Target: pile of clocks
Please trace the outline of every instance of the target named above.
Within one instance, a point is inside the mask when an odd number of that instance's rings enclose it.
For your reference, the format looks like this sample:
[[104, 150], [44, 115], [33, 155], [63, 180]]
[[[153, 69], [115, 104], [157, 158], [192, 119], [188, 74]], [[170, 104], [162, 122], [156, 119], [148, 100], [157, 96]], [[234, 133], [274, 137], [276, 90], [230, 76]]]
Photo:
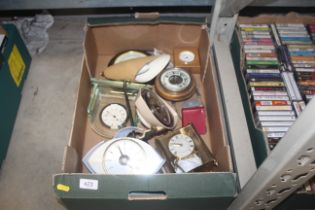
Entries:
[[[124, 83], [123, 88], [112, 87], [113, 92], [120, 92], [120, 95], [112, 96], [96, 91], [91, 97], [88, 111], [91, 125], [94, 131], [105, 139], [90, 150], [83, 158], [83, 163], [90, 172], [96, 174], [153, 174], [162, 172], [183, 173], [195, 171], [207, 171], [212, 170], [217, 166], [217, 162], [192, 124], [181, 127], [176, 109], [169, 102], [187, 102], [196, 92], [196, 85], [193, 77], [188, 69], [176, 67], [170, 62], [170, 55], [164, 54], [154, 55], [150, 52], [137, 50], [129, 50], [120, 53], [113, 57], [103, 72], [104, 79], [111, 81], [120, 81]], [[184, 50], [178, 54], [178, 59], [185, 65], [193, 63], [197, 56], [192, 51]], [[133, 83], [151, 84], [142, 86], [132, 93], [132, 99], [127, 85]]]

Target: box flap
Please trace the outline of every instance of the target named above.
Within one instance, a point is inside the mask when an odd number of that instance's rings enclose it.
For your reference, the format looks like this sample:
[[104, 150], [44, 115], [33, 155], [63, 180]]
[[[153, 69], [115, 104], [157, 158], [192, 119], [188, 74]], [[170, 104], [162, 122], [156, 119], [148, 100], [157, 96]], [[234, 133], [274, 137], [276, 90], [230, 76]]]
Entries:
[[63, 161], [62, 170], [64, 172], [71, 172], [73, 173], [77, 171], [79, 163], [78, 164], [79, 159], [78, 155], [75, 149], [70, 146], [67, 145], [64, 150], [64, 157]]
[[241, 69], [241, 47], [239, 43], [238, 37], [236, 32], [235, 32], [232, 39], [231, 46], [231, 51], [234, 64], [234, 66], [237, 78], [242, 99], [244, 109], [247, 123], [251, 139], [253, 149], [255, 158], [256, 165], [258, 168], [267, 156], [269, 152], [263, 131], [262, 130], [257, 128], [255, 124], [254, 118], [252, 113], [250, 100], [249, 100], [247, 92], [246, 82], [242, 76]]

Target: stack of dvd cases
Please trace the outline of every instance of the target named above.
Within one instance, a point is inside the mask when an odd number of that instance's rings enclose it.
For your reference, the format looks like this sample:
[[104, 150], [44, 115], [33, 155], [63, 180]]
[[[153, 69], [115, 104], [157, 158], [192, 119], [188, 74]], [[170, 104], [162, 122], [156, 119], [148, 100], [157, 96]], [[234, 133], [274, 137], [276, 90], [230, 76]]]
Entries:
[[308, 26], [309, 32], [313, 41], [314, 44], [315, 40], [315, 24], [309, 24]]
[[292, 64], [294, 67], [295, 77], [299, 87], [301, 93], [304, 97], [304, 98], [307, 103], [315, 94], [315, 45], [289, 45], [287, 46]]
[[244, 76], [246, 79], [249, 92], [253, 105], [254, 114], [257, 126], [263, 130], [268, 138], [270, 148], [273, 149], [276, 144], [285, 134], [296, 119], [295, 113], [293, 109], [281, 71], [279, 69], [279, 62], [277, 53], [277, 49], [274, 43], [270, 26], [266, 24], [257, 24], [253, 25], [249, 24], [240, 24], [239, 26], [242, 39], [242, 43], [244, 54]]
[[279, 34], [279, 36], [283, 45], [298, 44], [296, 45], [303, 44], [312, 44], [312, 41], [304, 24], [276, 24], [277, 30]]
[[[305, 25], [303, 24], [276, 24], [277, 29], [282, 45], [285, 45], [286, 52], [289, 56], [290, 64], [294, 72], [296, 81], [299, 87], [299, 91], [303, 96], [307, 103], [315, 94], [315, 45], [312, 44], [312, 40], [310, 35]], [[299, 100], [296, 98], [292, 98], [293, 101]], [[294, 86], [294, 91], [297, 91]], [[309, 25], [310, 31], [312, 30]], [[288, 90], [290, 94], [290, 90], [288, 89]]]

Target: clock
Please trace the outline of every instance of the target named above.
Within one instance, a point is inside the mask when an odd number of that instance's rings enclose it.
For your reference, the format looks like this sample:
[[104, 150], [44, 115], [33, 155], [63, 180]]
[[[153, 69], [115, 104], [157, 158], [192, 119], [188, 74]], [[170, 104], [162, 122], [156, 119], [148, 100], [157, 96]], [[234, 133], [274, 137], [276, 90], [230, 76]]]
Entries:
[[211, 171], [217, 167], [217, 162], [205, 143], [201, 137], [196, 131], [192, 124], [190, 124], [182, 128], [176, 130], [170, 131], [165, 135], [157, 137], [156, 138], [157, 147], [160, 151], [166, 158], [167, 162], [166, 166], [168, 171], [176, 173], [184, 173], [194, 171]]
[[136, 138], [124, 137], [115, 138], [108, 140], [103, 141], [97, 144], [89, 150], [82, 160], [85, 166], [91, 173], [96, 174], [154, 174], [158, 172], [161, 168], [165, 162], [165, 160], [152, 146], [147, 143]]
[[200, 68], [201, 70], [201, 66], [199, 56], [199, 49], [196, 47], [178, 47], [173, 49], [173, 53], [174, 63], [175, 67], [182, 68], [189, 70], [191, 73], [195, 74], [199, 74], [201, 73]]
[[173, 136], [172, 136], [168, 144], [168, 148], [171, 153], [179, 159], [181, 159], [190, 155], [194, 150], [194, 143], [191, 137], [187, 135], [183, 134], [177, 134]]
[[103, 163], [102, 163], [105, 173], [112, 174], [141, 174], [145, 172], [146, 168], [146, 163], [147, 155], [143, 147], [139, 143], [139, 142], [134, 139], [130, 138], [125, 138], [118, 140], [111, 143], [104, 152]]
[[183, 69], [179, 68], [171, 68], [173, 69], [168, 69], [164, 71], [159, 75], [155, 81], [155, 88], [157, 93], [163, 98], [172, 101], [180, 101], [185, 100], [191, 97], [195, 92], [195, 83], [190, 73], [187, 71]]
[[111, 129], [117, 129], [122, 128], [125, 123], [127, 122], [128, 118], [128, 114], [126, 109], [123, 105], [116, 103], [111, 103], [104, 107], [100, 115], [101, 121], [104, 125], [105, 126]]
[[195, 54], [191, 51], [187, 50], [183, 50], [185, 51], [181, 51], [179, 54], [179, 57], [180, 61], [181, 61], [186, 64], [190, 63], [195, 60]]
[[130, 105], [130, 110], [128, 110], [128, 104], [126, 98], [122, 89], [123, 84], [119, 84], [116, 89], [110, 84], [102, 84], [98, 82], [93, 84], [94, 86], [92, 91], [87, 109], [88, 117], [88, 124], [94, 132], [98, 135], [107, 139], [112, 139], [118, 130], [124, 127], [132, 126], [131, 119], [136, 113], [134, 104], [136, 93], [138, 92], [137, 87], [129, 86], [128, 84], [127, 95], [129, 100], [128, 101]]

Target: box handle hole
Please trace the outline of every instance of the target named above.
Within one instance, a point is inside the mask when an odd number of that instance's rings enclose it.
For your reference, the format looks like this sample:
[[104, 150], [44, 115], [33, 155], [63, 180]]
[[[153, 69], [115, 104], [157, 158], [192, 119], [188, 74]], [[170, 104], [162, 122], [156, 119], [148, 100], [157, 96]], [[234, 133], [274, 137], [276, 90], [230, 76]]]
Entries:
[[270, 199], [272, 200], [268, 200], [266, 203], [267, 205], [275, 202], [277, 199]]
[[295, 177], [294, 177], [293, 181], [296, 181], [302, 178], [305, 178], [308, 174], [309, 173], [305, 173], [298, 175]]
[[310, 161], [310, 157], [308, 156], [301, 156], [300, 158], [299, 156], [298, 163], [299, 166], [304, 166], [305, 165]]
[[292, 188], [283, 188], [285, 189], [281, 189], [278, 193], [278, 194], [282, 194], [290, 190]]
[[290, 175], [286, 174], [284, 176], [283, 174], [280, 178], [280, 179], [282, 182], [286, 182], [292, 177]]
[[128, 193], [128, 200], [166, 200], [167, 198], [167, 196], [165, 192], [163, 191], [132, 191]]
[[268, 189], [266, 192], [268, 196], [270, 196], [274, 194], [275, 194], [276, 191], [272, 189]]
[[256, 200], [255, 202], [256, 206], [259, 206], [263, 204], [263, 201], [261, 200]]

